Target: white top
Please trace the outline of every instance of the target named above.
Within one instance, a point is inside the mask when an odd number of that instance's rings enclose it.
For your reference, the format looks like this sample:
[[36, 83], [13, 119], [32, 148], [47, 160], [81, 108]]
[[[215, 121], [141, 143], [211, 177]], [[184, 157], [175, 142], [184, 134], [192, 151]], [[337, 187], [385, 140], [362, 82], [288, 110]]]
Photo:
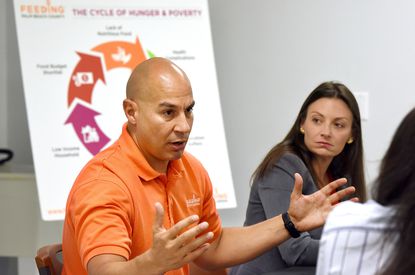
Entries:
[[362, 204], [348, 201], [338, 204], [329, 215], [324, 228], [320, 243], [317, 270], [316, 274], [321, 275], [360, 275], [371, 275], [376, 273], [389, 257], [394, 245], [397, 235], [396, 231], [390, 239], [385, 237], [385, 229], [390, 229], [389, 220], [393, 213], [393, 208], [389, 207], [385, 207], [372, 200]]

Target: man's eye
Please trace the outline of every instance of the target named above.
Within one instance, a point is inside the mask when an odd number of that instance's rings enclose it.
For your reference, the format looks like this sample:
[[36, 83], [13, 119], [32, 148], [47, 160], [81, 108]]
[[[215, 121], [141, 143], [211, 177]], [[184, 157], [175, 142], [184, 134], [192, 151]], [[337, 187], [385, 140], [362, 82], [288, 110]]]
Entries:
[[166, 110], [165, 112], [164, 110], [164, 115], [169, 116], [170, 116], [174, 113], [173, 112], [172, 110]]
[[193, 111], [193, 106], [188, 108], [187, 109], [186, 111], [189, 113], [192, 113]]

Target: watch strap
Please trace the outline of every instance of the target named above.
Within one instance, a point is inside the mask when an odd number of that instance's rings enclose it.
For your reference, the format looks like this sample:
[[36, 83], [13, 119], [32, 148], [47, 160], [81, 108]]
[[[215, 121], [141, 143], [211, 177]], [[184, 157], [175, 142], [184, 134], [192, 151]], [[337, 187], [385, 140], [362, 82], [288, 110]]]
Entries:
[[282, 217], [284, 224], [285, 227], [293, 239], [294, 238], [298, 238], [301, 234], [296, 228], [294, 224], [291, 220], [288, 214], [288, 212], [286, 212], [282, 214]]

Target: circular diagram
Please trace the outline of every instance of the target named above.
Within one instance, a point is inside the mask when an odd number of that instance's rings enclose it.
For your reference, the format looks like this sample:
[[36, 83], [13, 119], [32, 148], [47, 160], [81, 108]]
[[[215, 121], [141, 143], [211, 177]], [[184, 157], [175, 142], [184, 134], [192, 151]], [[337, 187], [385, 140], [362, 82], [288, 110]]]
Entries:
[[[96, 155], [111, 139], [102, 131], [95, 118], [95, 117], [102, 114], [93, 109], [92, 96], [97, 83], [100, 81], [105, 85], [106, 81], [106, 74], [110, 71], [117, 68], [126, 68], [133, 70], [138, 64], [147, 59], [138, 37], [134, 43], [123, 41], [112, 41], [101, 44], [91, 49], [91, 53], [85, 53], [77, 52], [80, 58], [72, 73], [70, 78], [67, 96], [68, 101], [67, 104], [68, 109], [74, 104], [72, 110], [64, 124], [72, 124], [74, 131], [83, 145], [92, 155]], [[147, 51], [148, 57], [154, 57], [153, 53]]]

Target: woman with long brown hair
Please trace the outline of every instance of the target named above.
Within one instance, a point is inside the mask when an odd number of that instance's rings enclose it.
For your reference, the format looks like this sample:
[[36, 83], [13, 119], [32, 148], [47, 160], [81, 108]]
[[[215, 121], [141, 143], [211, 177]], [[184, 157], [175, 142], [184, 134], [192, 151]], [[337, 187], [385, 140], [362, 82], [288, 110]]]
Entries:
[[[270, 150], [252, 176], [252, 184], [245, 222], [246, 226], [254, 224], [286, 212], [288, 208], [290, 195], [294, 182], [294, 173], [300, 173], [304, 179], [303, 194], [310, 194], [322, 188], [335, 178], [346, 177], [349, 184], [356, 187], [356, 196], [362, 201], [366, 201], [366, 194], [363, 163], [363, 155], [360, 113], [356, 99], [345, 85], [335, 82], [324, 82], [314, 89], [304, 102], [292, 127], [285, 138]], [[291, 235], [294, 237], [257, 258], [247, 263], [232, 268], [231, 274], [245, 275], [262, 273], [295, 268], [306, 266], [310, 274], [314, 274], [317, 261], [318, 250], [322, 227], [312, 231]]]

